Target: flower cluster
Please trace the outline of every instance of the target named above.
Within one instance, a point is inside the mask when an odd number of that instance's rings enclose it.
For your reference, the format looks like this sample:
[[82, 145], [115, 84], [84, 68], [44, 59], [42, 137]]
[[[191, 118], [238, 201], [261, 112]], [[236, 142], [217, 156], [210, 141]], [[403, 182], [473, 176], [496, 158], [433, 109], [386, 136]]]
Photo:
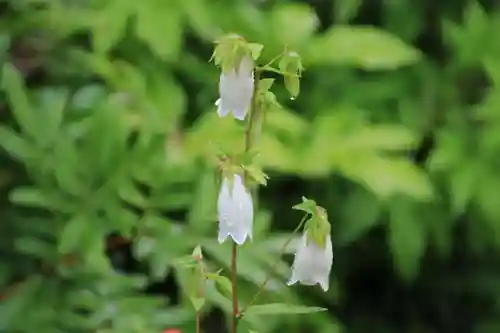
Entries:
[[[256, 44], [248, 43], [238, 35], [231, 35], [219, 41], [214, 54], [215, 63], [221, 67], [219, 86], [219, 98], [216, 103], [218, 116], [223, 117], [232, 114], [235, 119], [241, 121], [247, 119], [251, 126], [254, 120], [253, 113], [266, 110], [257, 110], [269, 102], [275, 100], [274, 94], [269, 100], [256, 100], [257, 96], [266, 98], [271, 93], [257, 91], [258, 84], [255, 73], [256, 69], [255, 63], [263, 47]], [[218, 200], [218, 219], [219, 225], [218, 242], [223, 243], [229, 236], [236, 245], [243, 245], [247, 239], [252, 239], [253, 213], [254, 207], [251, 194], [248, 188], [248, 180], [265, 180], [265, 176], [261, 177], [255, 172], [255, 168], [251, 168], [240, 162], [236, 163], [234, 158], [223, 167], [223, 177]], [[326, 218], [326, 212], [312, 201], [306, 200], [297, 208], [305, 211], [311, 218], [305, 222], [304, 233], [297, 249], [292, 269], [292, 276], [287, 284], [291, 285], [299, 282], [305, 285], [312, 285], [319, 284], [325, 292], [329, 287], [329, 276], [333, 259], [332, 247], [330, 233], [330, 225]], [[297, 53], [288, 51], [281, 55], [278, 69], [273, 70], [282, 73], [285, 79], [285, 86], [290, 93], [292, 98], [296, 97], [299, 91], [299, 77], [302, 67]], [[264, 70], [271, 68], [269, 64], [263, 67]], [[247, 149], [251, 145], [247, 143]]]

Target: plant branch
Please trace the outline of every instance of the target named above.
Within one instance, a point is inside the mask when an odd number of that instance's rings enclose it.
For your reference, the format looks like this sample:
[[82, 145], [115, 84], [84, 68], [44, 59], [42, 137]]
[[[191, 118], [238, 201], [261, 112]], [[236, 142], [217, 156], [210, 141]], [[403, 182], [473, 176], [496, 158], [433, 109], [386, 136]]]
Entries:
[[232, 244], [231, 265], [231, 273], [232, 295], [232, 303], [233, 309], [232, 324], [232, 328], [231, 333], [237, 333], [237, 328], [239, 313], [238, 301], [237, 292], [237, 245], [234, 241]]
[[[243, 316], [250, 306], [254, 304], [269, 282], [272, 276], [271, 273], [275, 271], [277, 266], [280, 261], [280, 256], [278, 258], [272, 267], [265, 279], [259, 287], [257, 291], [252, 299], [245, 307], [241, 312], [239, 316]], [[308, 217], [306, 213], [298, 225], [294, 230], [291, 237], [285, 242], [279, 251], [279, 254], [282, 255], [287, 247], [293, 239], [293, 236], [302, 228]]]
[[[232, 303], [233, 311], [231, 332], [236, 333], [238, 322], [240, 316], [237, 291], [237, 257], [238, 245], [234, 242], [232, 243], [231, 260], [231, 272], [232, 294]], [[252, 149], [253, 139], [252, 135], [255, 121], [257, 119], [256, 115], [258, 111], [258, 104], [257, 95], [258, 91], [259, 75], [258, 71], [255, 71], [253, 95], [251, 103], [251, 107], [246, 130], [245, 133], [245, 144], [244, 151], [248, 152]], [[248, 190], [248, 173], [246, 171], [243, 177]]]

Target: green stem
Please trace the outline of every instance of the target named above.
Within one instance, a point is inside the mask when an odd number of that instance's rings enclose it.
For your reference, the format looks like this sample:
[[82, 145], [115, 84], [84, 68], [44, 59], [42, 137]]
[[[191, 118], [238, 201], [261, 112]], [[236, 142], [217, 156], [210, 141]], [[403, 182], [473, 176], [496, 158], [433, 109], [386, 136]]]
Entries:
[[232, 324], [232, 328], [231, 333], [237, 333], [237, 327], [239, 314], [239, 310], [237, 292], [237, 245], [234, 241], [232, 244], [231, 267], [231, 273], [232, 295], [232, 303], [233, 309]]
[[[197, 269], [199, 270], [198, 293], [198, 297], [203, 298], [205, 298], [205, 287], [204, 289], [205, 276], [206, 276], [203, 263], [201, 257], [195, 259], [198, 260], [197, 266], [198, 265]], [[201, 328], [201, 309], [196, 310], [196, 333], [202, 333]]]
[[[237, 333], [237, 327], [240, 316], [237, 292], [237, 257], [238, 245], [233, 241], [231, 255], [231, 272], [232, 294], [232, 302], [233, 312], [231, 333]], [[254, 89], [251, 103], [251, 107], [246, 130], [245, 133], [245, 144], [244, 151], [248, 152], [252, 149], [253, 139], [253, 131], [258, 110], [258, 104], [257, 95], [258, 91], [259, 75], [258, 71], [255, 71], [254, 84]], [[248, 173], [246, 171], [243, 178], [248, 190]]]
[[[275, 271], [277, 266], [280, 261], [280, 256], [278, 258], [266, 277], [266, 278], [259, 287], [256, 293], [252, 299], [245, 307], [240, 313], [240, 317], [244, 315], [248, 308], [254, 304], [269, 282], [272, 276], [271, 273]], [[284, 243], [279, 252], [280, 255], [283, 254], [286, 248], [290, 243], [293, 239], [293, 237], [302, 227], [307, 219], [308, 215], [306, 213], [298, 225], [294, 230], [292, 234], [288, 240]]]

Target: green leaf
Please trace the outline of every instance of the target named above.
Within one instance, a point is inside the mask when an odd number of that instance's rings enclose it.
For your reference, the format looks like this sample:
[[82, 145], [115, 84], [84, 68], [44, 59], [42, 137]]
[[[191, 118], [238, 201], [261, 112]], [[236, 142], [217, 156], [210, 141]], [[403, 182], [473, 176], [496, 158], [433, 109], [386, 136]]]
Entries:
[[15, 240], [15, 247], [19, 252], [33, 256], [44, 260], [51, 261], [56, 260], [57, 254], [54, 249], [53, 245], [45, 240], [33, 237], [20, 237]]
[[74, 140], [68, 135], [58, 135], [59, 139], [55, 142], [54, 153], [52, 157], [52, 161], [54, 175], [60, 188], [75, 196], [81, 196], [86, 194], [90, 189], [90, 185], [87, 180], [91, 177], [90, 174], [91, 170], [82, 167], [82, 157]]
[[105, 7], [93, 13], [95, 15], [92, 20], [92, 41], [94, 50], [99, 53], [106, 53], [114, 47], [124, 35], [127, 21], [131, 13], [131, 8], [127, 3], [119, 0], [112, 0], [107, 2]]
[[324, 249], [326, 245], [327, 236], [330, 235], [331, 229], [329, 222], [328, 222], [317, 215], [315, 215], [306, 222], [305, 230], [307, 238], [307, 242], [313, 242], [319, 247]]
[[197, 245], [194, 249], [192, 253], [192, 255], [193, 259], [197, 260], [201, 260], [203, 257], [203, 255], [202, 250], [200, 245]]
[[[173, 76], [158, 72], [154, 66], [153, 69], [154, 73], [149, 74], [147, 78], [148, 82], [148, 95], [151, 101], [156, 105], [147, 113], [145, 122], [152, 131], [159, 133], [163, 133], [178, 130], [179, 122], [184, 112], [186, 111], [187, 99], [186, 93], [180, 84]], [[165, 110], [165, 105], [170, 106]], [[173, 152], [173, 148], [168, 150]]]
[[431, 182], [425, 173], [409, 161], [402, 158], [397, 159], [391, 158], [385, 158], [365, 153], [344, 155], [339, 159], [335, 161], [343, 174], [347, 177], [371, 189], [378, 197], [383, 199], [392, 197], [403, 194], [424, 201], [432, 200], [434, 192]]
[[69, 97], [69, 93], [68, 89], [60, 88], [46, 88], [39, 91], [37, 95], [40, 108], [39, 113], [40, 111], [44, 119], [43, 134], [43, 140], [42, 145], [50, 147], [58, 137], [60, 127], [62, 123], [64, 115], [64, 111]]
[[126, 124], [121, 110], [115, 106], [108, 104], [104, 104], [101, 108], [97, 108], [89, 119], [88, 128], [85, 136], [81, 153], [86, 157], [81, 162], [86, 164], [88, 168], [92, 168], [94, 177], [106, 177], [115, 176], [117, 170], [123, 169], [127, 155], [128, 144], [127, 140], [131, 130]]
[[266, 78], [259, 80], [258, 84], [259, 90], [259, 92], [263, 94], [264, 93], [268, 91], [274, 83], [275, 81], [275, 79], [271, 78]]
[[282, 315], [305, 314], [319, 312], [328, 310], [326, 308], [295, 305], [284, 303], [269, 303], [271, 304], [257, 305], [251, 306], [246, 310], [245, 314], [252, 315]]
[[141, 236], [134, 242], [133, 251], [135, 257], [140, 260], [143, 260], [149, 257], [150, 254], [154, 251], [156, 244], [157, 243], [155, 238], [146, 236]]
[[344, 0], [342, 1], [338, 1], [334, 2], [334, 14], [336, 23], [346, 23], [355, 17], [359, 10], [359, 9], [363, 2], [362, 0]]
[[135, 205], [139, 207], [143, 207], [146, 205], [147, 201], [145, 197], [132, 181], [131, 179], [125, 179], [120, 182], [118, 190], [119, 195], [121, 199], [131, 204]]
[[5, 63], [3, 66], [3, 73], [2, 84], [15, 117], [23, 132], [35, 139], [40, 137], [41, 122], [29, 101], [26, 89], [22, 78], [20, 74], [13, 65], [9, 63]]
[[297, 52], [292, 51], [288, 51], [290, 52], [285, 53], [281, 58], [278, 66], [280, 70], [281, 71], [285, 73], [294, 74], [301, 75], [299, 74], [303, 71], [303, 67], [302, 62], [300, 57]]
[[136, 3], [135, 11], [137, 14], [137, 21], [136, 30], [139, 37], [149, 44], [152, 50], [158, 54], [162, 58], [166, 60], [172, 60], [176, 58], [181, 48], [182, 39], [183, 17], [182, 13], [172, 4], [163, 2], [154, 1], [146, 3]]
[[89, 221], [84, 215], [79, 215], [74, 217], [66, 223], [59, 237], [58, 251], [63, 254], [70, 253], [75, 250], [82, 248], [82, 241], [86, 238], [88, 238], [88, 235], [91, 230], [88, 225]]
[[6, 33], [2, 32], [1, 34], [0, 32], [0, 66], [2, 65], [6, 58], [7, 53], [9, 49], [11, 42], [11, 38], [8, 33]]
[[254, 165], [243, 166], [244, 169], [252, 179], [253, 180], [259, 184], [263, 186], [267, 186], [267, 181], [269, 178], [260, 168]]
[[342, 149], [349, 150], [357, 149], [366, 150], [408, 150], [415, 147], [417, 143], [415, 135], [404, 126], [394, 125], [379, 125], [377, 126], [364, 127], [356, 130], [348, 137], [342, 140]]
[[318, 37], [312, 41], [307, 52], [302, 52], [308, 64], [326, 64], [349, 65], [369, 70], [382, 70], [393, 69], [415, 63], [420, 59], [421, 55], [419, 51], [406, 44], [397, 37], [377, 28], [361, 26], [334, 26], [327, 31], [324, 35]]
[[11, 191], [9, 197], [11, 202], [15, 204], [27, 206], [32, 207], [47, 208], [52, 207], [48, 199], [46, 194], [42, 193], [39, 189], [27, 187], [19, 187]]
[[378, 223], [379, 216], [381, 212], [381, 206], [374, 194], [360, 187], [357, 187], [347, 195], [343, 204], [339, 207], [342, 218], [339, 219], [340, 225], [335, 224], [335, 233], [337, 237], [337, 242], [347, 245], [356, 240]]
[[26, 163], [26, 162], [30, 160], [36, 156], [37, 151], [33, 145], [24, 138], [9, 128], [4, 126], [0, 126], [0, 146], [13, 157], [22, 161]]
[[168, 274], [170, 270], [169, 263], [170, 256], [167, 254], [157, 252], [153, 252], [150, 261], [150, 274], [153, 279], [157, 281], [164, 279]]
[[196, 312], [199, 312], [202, 308], [205, 303], [205, 299], [204, 298], [196, 297], [192, 297], [191, 295], [190, 300], [194, 307]]
[[43, 278], [39, 275], [33, 275], [16, 288], [14, 297], [9, 297], [5, 300], [2, 301], [0, 315], [0, 321], [4, 327], [8, 327], [16, 320], [23, 317], [30, 306], [37, 296], [40, 289], [44, 287]]
[[188, 215], [188, 223], [201, 233], [207, 232], [215, 228], [214, 222], [217, 215], [216, 199], [218, 194], [218, 188], [214, 172], [208, 168], [199, 175], [194, 196], [191, 200], [191, 204]]
[[216, 283], [227, 297], [230, 297], [232, 294], [232, 284], [230, 280], [227, 277], [212, 273], [206, 273], [206, 278], [210, 279], [215, 281]]
[[[389, 240], [394, 262], [402, 278], [407, 281], [413, 280], [416, 276], [420, 266], [420, 262], [425, 250], [427, 244], [425, 224], [420, 217], [422, 208], [421, 206], [407, 199], [400, 198], [391, 201], [389, 225]], [[433, 221], [433, 223], [441, 223], [438, 221]]]
[[248, 43], [247, 46], [249, 48], [251, 55], [254, 60], [256, 60], [259, 58], [264, 47], [262, 44], [254, 43]]
[[288, 52], [281, 57], [279, 64], [279, 69], [285, 74], [283, 74], [285, 86], [290, 94], [292, 99], [296, 98], [300, 91], [300, 76], [303, 69], [301, 60], [299, 56], [296, 52], [290, 51], [292, 52]]
[[299, 94], [300, 90], [300, 80], [298, 76], [294, 75], [285, 75], [284, 78], [285, 87], [288, 91], [292, 99], [296, 98]]
[[[319, 21], [314, 10], [306, 4], [288, 3], [279, 6], [275, 6], [270, 18], [271, 32], [279, 45], [287, 45], [295, 48], [304, 44], [313, 35], [315, 30], [318, 25]], [[293, 30], [289, 28], [293, 26]]]
[[302, 197], [303, 202], [299, 204], [293, 206], [292, 209], [299, 210], [303, 211], [312, 215], [315, 215], [316, 213], [316, 209], [317, 205], [315, 201], [304, 197]]
[[473, 198], [477, 188], [478, 175], [481, 174], [481, 167], [477, 161], [474, 160], [470, 161], [464, 161], [458, 169], [449, 172], [451, 195], [451, 209], [457, 216], [464, 213], [468, 206], [468, 205]]

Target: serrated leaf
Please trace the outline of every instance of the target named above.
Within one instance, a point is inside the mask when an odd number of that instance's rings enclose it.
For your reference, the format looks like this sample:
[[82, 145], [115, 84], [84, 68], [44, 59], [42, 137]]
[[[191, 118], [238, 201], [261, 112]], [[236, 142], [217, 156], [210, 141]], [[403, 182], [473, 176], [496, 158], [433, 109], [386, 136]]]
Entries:
[[309, 64], [327, 64], [350, 65], [369, 70], [382, 70], [393, 69], [415, 63], [421, 58], [421, 53], [410, 45], [405, 44], [402, 40], [395, 36], [378, 28], [363, 26], [334, 26], [311, 42], [309, 49], [305, 53], [304, 57]]
[[282, 315], [305, 314], [326, 311], [326, 308], [295, 305], [284, 303], [270, 303], [272, 304], [257, 305], [251, 306], [246, 310], [245, 314], [252, 315]]

